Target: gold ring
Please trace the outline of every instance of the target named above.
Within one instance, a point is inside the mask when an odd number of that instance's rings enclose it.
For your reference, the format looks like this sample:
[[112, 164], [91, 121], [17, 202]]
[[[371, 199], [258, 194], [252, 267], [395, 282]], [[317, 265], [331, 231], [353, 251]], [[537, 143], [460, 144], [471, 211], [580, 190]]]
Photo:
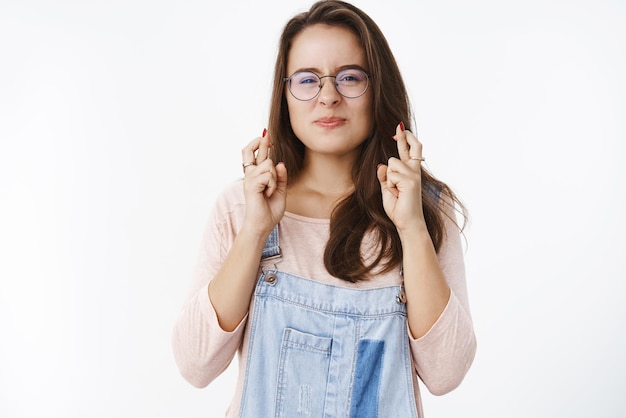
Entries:
[[422, 161], [422, 162], [426, 160], [424, 157], [422, 157], [410, 156], [410, 159], [413, 160], [417, 160]]
[[246, 167], [255, 165], [255, 163], [253, 162], [249, 162], [245, 163], [242, 163], [242, 167], [245, 174], [245, 169]]

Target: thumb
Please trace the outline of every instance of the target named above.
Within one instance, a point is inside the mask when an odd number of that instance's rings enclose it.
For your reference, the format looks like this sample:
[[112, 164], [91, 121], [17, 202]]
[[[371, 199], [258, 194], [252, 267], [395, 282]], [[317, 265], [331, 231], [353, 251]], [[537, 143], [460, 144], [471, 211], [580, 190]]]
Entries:
[[398, 198], [398, 193], [397, 189], [392, 186], [390, 187], [388, 180], [388, 166], [383, 164], [379, 164], [377, 168], [377, 176], [380, 183], [382, 193], [389, 192]]
[[287, 170], [285, 165], [283, 162], [279, 162], [276, 166], [276, 171], [277, 179], [276, 177], [277, 183], [277, 188], [279, 192], [284, 192], [286, 191], [288, 175], [287, 174]]
[[377, 168], [377, 177], [383, 190], [386, 186], [387, 178], [387, 166], [383, 164], [379, 164]]

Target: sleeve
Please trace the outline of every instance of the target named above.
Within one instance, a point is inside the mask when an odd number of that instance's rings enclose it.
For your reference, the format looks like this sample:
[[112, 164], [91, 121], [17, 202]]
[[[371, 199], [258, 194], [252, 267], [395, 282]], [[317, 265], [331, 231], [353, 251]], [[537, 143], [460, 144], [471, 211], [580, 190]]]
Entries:
[[219, 325], [216, 313], [208, 295], [208, 284], [218, 271], [234, 237], [234, 228], [228, 219], [233, 217], [227, 216], [221, 219], [222, 208], [217, 204], [208, 222], [204, 233], [200, 252], [193, 276], [191, 288], [186, 301], [174, 325], [172, 343], [175, 360], [182, 376], [195, 387], [205, 387], [225, 370], [229, 365], [242, 342], [246, 319], [245, 317], [233, 332], [225, 332]]
[[414, 339], [409, 335], [414, 364], [418, 375], [430, 392], [435, 395], [443, 395], [455, 389], [462, 382], [474, 359], [476, 351], [476, 340], [469, 306], [460, 233], [458, 228], [452, 220], [445, 217], [446, 221], [446, 236], [438, 255], [440, 265], [451, 291], [449, 301], [441, 315], [426, 334], [418, 339]]

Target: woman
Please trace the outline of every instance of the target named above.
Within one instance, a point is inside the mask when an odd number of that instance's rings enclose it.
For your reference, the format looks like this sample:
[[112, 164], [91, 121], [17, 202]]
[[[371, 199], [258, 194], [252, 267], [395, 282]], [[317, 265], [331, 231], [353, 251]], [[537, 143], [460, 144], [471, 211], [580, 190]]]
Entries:
[[340, 1], [322, 1], [288, 21], [281, 38], [276, 65], [269, 129], [242, 150], [243, 180], [228, 187], [218, 199], [204, 238], [204, 246], [190, 297], [174, 329], [174, 353], [182, 375], [195, 386], [204, 387], [227, 368], [237, 351], [240, 377], [227, 417], [294, 417], [298, 416], [423, 417], [418, 386], [418, 377], [434, 395], [447, 393], [461, 382], [473, 360], [476, 344], [468, 304], [459, 229], [455, 222], [455, 205], [462, 207], [450, 189], [422, 168], [422, 146], [406, 124], [411, 118], [407, 94], [397, 66], [386, 41], [376, 24], [358, 8]]

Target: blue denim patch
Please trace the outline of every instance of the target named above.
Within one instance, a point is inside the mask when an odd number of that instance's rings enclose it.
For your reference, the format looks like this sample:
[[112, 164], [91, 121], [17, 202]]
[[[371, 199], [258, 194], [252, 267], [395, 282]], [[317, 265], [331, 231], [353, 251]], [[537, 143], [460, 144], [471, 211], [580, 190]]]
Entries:
[[356, 363], [354, 384], [353, 388], [350, 414], [350, 418], [374, 418], [378, 417], [379, 391], [383, 363], [384, 345], [384, 341], [370, 340], [360, 340], [358, 346], [357, 359]]

